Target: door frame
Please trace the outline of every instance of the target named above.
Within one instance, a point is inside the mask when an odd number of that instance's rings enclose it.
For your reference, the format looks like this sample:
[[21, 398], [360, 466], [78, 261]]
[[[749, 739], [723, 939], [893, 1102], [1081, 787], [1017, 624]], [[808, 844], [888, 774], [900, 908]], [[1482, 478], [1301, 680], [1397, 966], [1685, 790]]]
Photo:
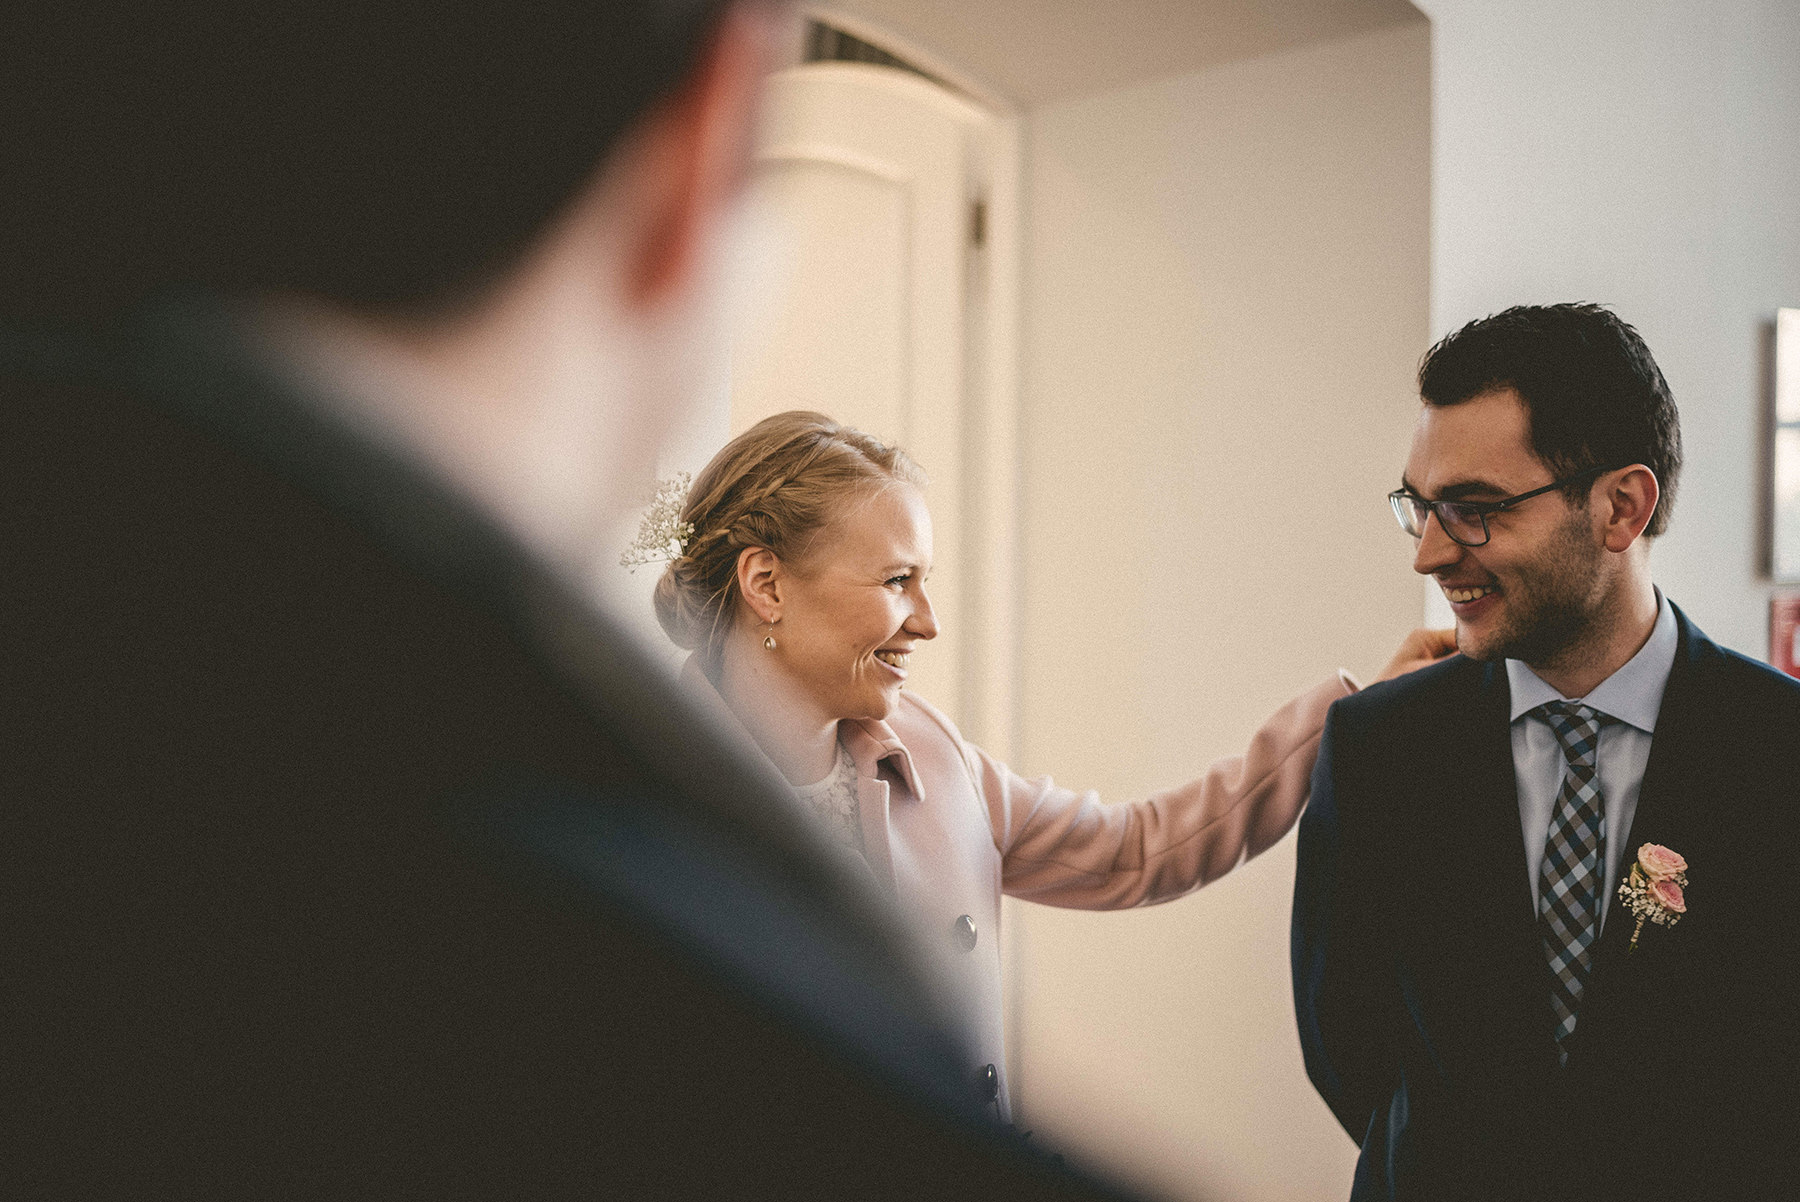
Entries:
[[942, 81], [952, 98], [982, 108], [987, 118], [970, 155], [968, 205], [981, 207], [981, 240], [965, 255], [964, 428], [961, 543], [964, 550], [962, 708], [959, 718], [968, 736], [1003, 760], [1012, 759], [1019, 741], [1020, 549], [1020, 369], [1022, 181], [1021, 117], [1016, 106], [996, 89], [890, 26], [827, 4], [807, 4], [800, 13], [885, 48]]

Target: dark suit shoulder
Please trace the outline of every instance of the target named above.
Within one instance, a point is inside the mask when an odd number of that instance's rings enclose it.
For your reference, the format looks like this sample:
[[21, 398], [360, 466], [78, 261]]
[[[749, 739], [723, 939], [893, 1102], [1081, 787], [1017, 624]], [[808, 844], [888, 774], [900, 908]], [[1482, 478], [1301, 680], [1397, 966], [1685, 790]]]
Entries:
[[1684, 633], [1677, 666], [1680, 675], [1685, 677], [1684, 687], [1720, 737], [1749, 741], [1784, 735], [1790, 738], [1800, 735], [1800, 681], [1742, 654], [1716, 644], [1678, 610]]
[[1732, 650], [1712, 645], [1713, 656], [1699, 661], [1696, 666], [1711, 673], [1719, 681], [1742, 693], [1744, 700], [1757, 710], [1765, 710], [1792, 718], [1800, 718], [1800, 680], [1780, 672], [1764, 663]]
[[1443, 715], [1459, 705], [1466, 706], [1485, 686], [1488, 679], [1488, 665], [1456, 654], [1437, 664], [1388, 680], [1380, 681], [1334, 703], [1332, 710], [1333, 721], [1343, 730], [1364, 729], [1380, 724]]
[[1432, 799], [1399, 784], [1412, 777], [1421, 764], [1438, 758], [1421, 749], [1459, 746], [1458, 727], [1465, 727], [1480, 709], [1489, 687], [1488, 665], [1459, 656], [1391, 680], [1378, 682], [1332, 704], [1313, 780], [1313, 808], [1369, 833], [1398, 819], [1415, 804], [1429, 806]]

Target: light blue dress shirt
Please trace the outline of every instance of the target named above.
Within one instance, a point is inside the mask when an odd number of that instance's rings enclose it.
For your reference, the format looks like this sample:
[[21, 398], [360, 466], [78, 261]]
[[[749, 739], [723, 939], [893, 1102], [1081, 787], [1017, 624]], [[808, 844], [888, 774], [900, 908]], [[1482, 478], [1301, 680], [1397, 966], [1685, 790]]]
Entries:
[[1582, 698], [1565, 698], [1519, 660], [1505, 660], [1511, 695], [1511, 742], [1524, 847], [1532, 897], [1539, 900], [1540, 872], [1556, 800], [1566, 769], [1566, 758], [1555, 732], [1546, 720], [1529, 712], [1539, 705], [1558, 700], [1582, 703], [1615, 720], [1601, 727], [1595, 772], [1602, 793], [1605, 867], [1604, 912], [1610, 912], [1625, 854], [1624, 837], [1634, 815], [1662, 698], [1677, 650], [1678, 630], [1671, 605], [1658, 589], [1658, 615], [1650, 637], [1635, 656]]

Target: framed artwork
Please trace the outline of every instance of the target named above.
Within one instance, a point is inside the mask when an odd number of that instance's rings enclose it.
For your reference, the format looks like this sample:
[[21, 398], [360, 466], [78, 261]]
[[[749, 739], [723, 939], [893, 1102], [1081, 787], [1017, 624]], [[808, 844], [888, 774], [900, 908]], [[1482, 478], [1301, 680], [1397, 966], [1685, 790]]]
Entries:
[[1770, 625], [1770, 663], [1778, 670], [1800, 678], [1800, 594], [1771, 598]]
[[1800, 581], [1800, 308], [1778, 309], [1775, 332], [1775, 360], [1772, 534], [1771, 572], [1777, 581]]

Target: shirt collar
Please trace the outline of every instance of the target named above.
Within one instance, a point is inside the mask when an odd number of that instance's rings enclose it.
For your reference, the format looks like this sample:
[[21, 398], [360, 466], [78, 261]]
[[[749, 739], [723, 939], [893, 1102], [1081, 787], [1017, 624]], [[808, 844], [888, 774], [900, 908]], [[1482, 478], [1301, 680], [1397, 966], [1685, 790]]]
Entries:
[[1654, 733], [1656, 718], [1677, 651], [1678, 630], [1672, 606], [1658, 588], [1658, 614], [1649, 639], [1634, 656], [1581, 699], [1565, 698], [1518, 659], [1505, 660], [1511, 698], [1511, 720], [1515, 722], [1543, 703], [1555, 701], [1579, 701], [1608, 716], [1648, 733]]

